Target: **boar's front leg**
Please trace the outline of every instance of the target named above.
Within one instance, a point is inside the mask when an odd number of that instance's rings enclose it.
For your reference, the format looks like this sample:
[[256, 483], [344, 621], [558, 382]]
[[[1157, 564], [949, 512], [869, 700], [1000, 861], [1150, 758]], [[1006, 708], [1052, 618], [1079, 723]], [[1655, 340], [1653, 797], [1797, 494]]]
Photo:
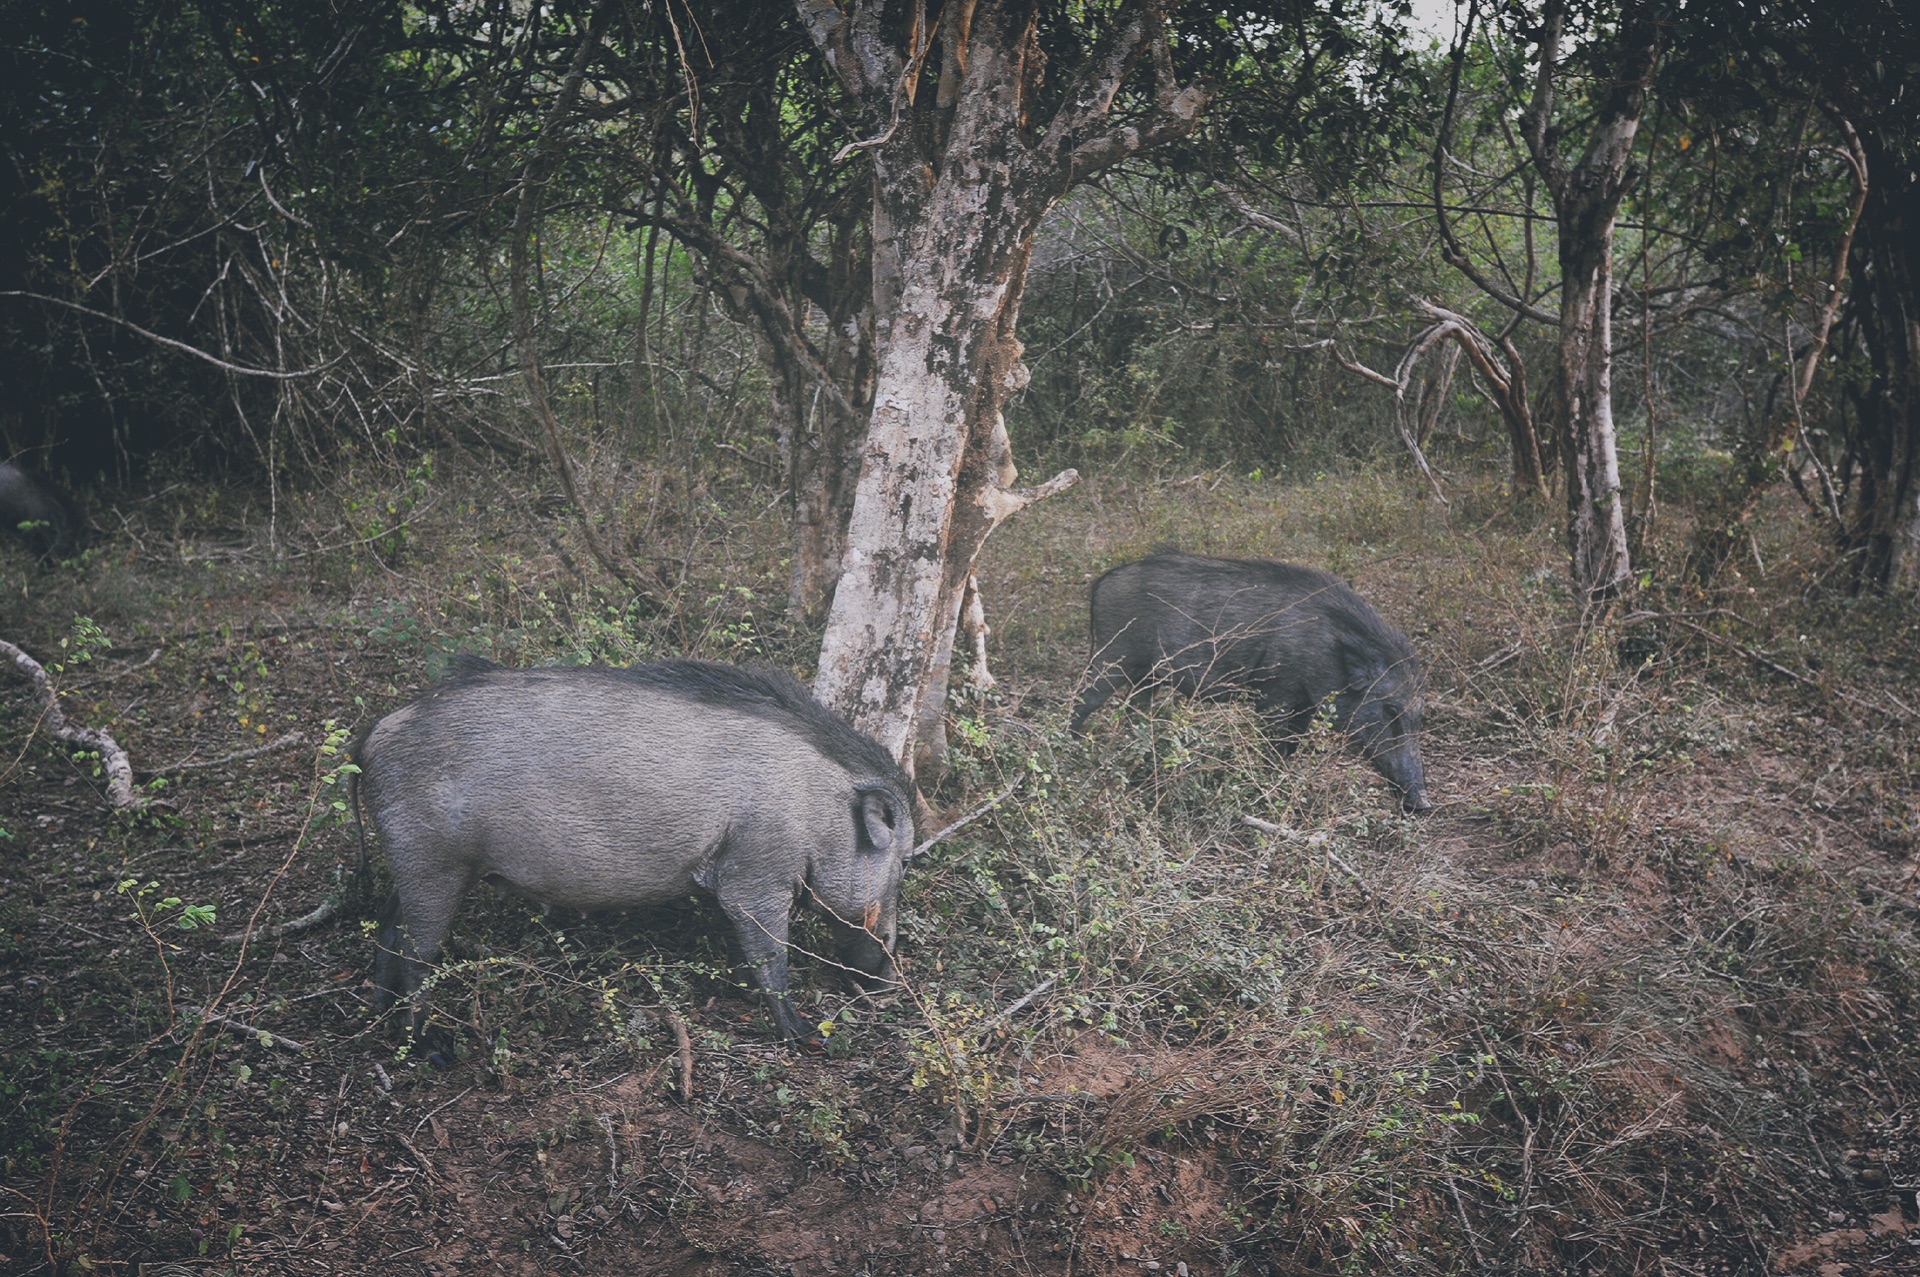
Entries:
[[787, 996], [789, 963], [788, 942], [792, 897], [768, 893], [764, 888], [747, 890], [731, 889], [725, 883], [715, 892], [718, 903], [731, 921], [745, 961], [768, 1004], [782, 1039], [819, 1043], [819, 1034], [801, 1020]]

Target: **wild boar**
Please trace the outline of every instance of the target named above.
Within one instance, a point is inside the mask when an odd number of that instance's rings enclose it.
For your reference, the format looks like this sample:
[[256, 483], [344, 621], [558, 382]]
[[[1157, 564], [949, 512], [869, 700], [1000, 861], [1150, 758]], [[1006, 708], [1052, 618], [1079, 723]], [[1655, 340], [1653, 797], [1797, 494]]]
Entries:
[[1271, 727], [1283, 752], [1291, 752], [1321, 705], [1331, 701], [1333, 724], [1394, 787], [1410, 812], [1429, 809], [1419, 738], [1424, 710], [1418, 662], [1406, 638], [1339, 579], [1323, 571], [1289, 564], [1164, 553], [1110, 570], [1095, 581], [1090, 590], [1090, 680], [1074, 711], [1070, 730], [1079, 735], [1087, 718], [1118, 690], [1149, 696], [1162, 685], [1202, 699], [1247, 695]]
[[[625, 669], [600, 666], [509, 669], [464, 656], [449, 677], [375, 723], [354, 745], [357, 791], [393, 870], [394, 889], [381, 915], [374, 978], [382, 1008], [417, 991], [425, 965], [437, 957], [463, 894], [477, 881], [488, 880], [543, 904], [590, 911], [634, 907], [684, 898], [697, 888], [711, 893], [728, 919], [783, 1038], [814, 1038], [787, 998], [789, 913], [802, 893], [832, 921], [844, 965], [874, 987], [890, 986], [898, 900], [906, 859], [914, 847], [912, 783], [886, 750], [827, 711], [790, 675], [693, 660], [675, 660]], [[409, 1022], [417, 1038], [425, 1015], [417, 1000]]]
[[38, 555], [57, 559], [69, 556], [74, 548], [73, 521], [64, 503], [37, 480], [12, 462], [0, 462], [0, 528], [20, 534]]

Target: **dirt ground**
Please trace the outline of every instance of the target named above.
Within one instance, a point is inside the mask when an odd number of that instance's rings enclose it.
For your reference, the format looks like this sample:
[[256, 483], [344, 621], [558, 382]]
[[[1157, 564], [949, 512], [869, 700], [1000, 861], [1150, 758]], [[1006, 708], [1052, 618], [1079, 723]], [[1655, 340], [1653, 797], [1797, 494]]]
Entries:
[[[1195, 1066], [1171, 1047], [1086, 1032], [1016, 1063], [995, 1094], [990, 1122], [954, 1109], [898, 1028], [921, 1013], [908, 998], [855, 1007], [821, 1054], [777, 1045], [763, 1013], [724, 978], [687, 977], [651, 1008], [607, 991], [609, 974], [661, 984], [660, 957], [726, 965], [711, 915], [673, 910], [638, 931], [619, 919], [529, 919], [526, 905], [481, 891], [462, 912], [464, 984], [440, 1003], [467, 1027], [459, 1060], [433, 1068], [368, 1013], [366, 903], [321, 926], [277, 939], [271, 929], [323, 901], [353, 857], [321, 725], [362, 726], [429, 678], [411, 618], [383, 587], [253, 571], [250, 558], [115, 539], [84, 600], [16, 558], [0, 630], [57, 672], [68, 716], [115, 732], [143, 781], [164, 777], [141, 816], [109, 812], [94, 760], [48, 747], [25, 684], [0, 686], [8, 749], [0, 808], [0, 1103], [5, 1112], [3, 1271], [323, 1273], [634, 1272], [667, 1274], [1274, 1273], [1341, 1267], [1266, 1243], [1235, 1216], [1247, 1158], [1226, 1129], [1200, 1122], [1087, 1166], [1054, 1153], [1124, 1108], [1131, 1089]], [[1674, 1273], [1756, 1271], [1836, 1277], [1920, 1271], [1920, 1151], [1909, 1079], [1880, 1072], [1879, 1020], [1863, 978], [1861, 1003], [1780, 1031], [1802, 1054], [1755, 1059], [1747, 1034], [1728, 1032], [1719, 1066], [1754, 1090], [1812, 1077], [1831, 1090], [1805, 1118], [1821, 1159], [1765, 1254], [1711, 1230], [1637, 1267]], [[1911, 777], [1893, 797], [1846, 789], [1826, 741], [1844, 724], [1805, 725], [1791, 734], [1749, 733], [1738, 754], [1642, 782], [1627, 809], [1633, 839], [1719, 846], [1731, 874], [1791, 840], [1825, 849], [1814, 870], [1916, 912], [1912, 828], [1871, 827], [1912, 799]], [[1547, 883], [1597, 872], [1592, 848], [1499, 794], [1542, 778], [1462, 717], [1436, 713], [1426, 750], [1440, 808], [1420, 826], [1427, 851], [1470, 876]], [[803, 961], [796, 982], [803, 1013], [835, 1017], [848, 997]], [[1469, 1226], [1426, 1269], [1476, 1272], [1481, 1238]], [[907, 972], [934, 967], [948, 937], [925, 931], [902, 939]], [[1623, 893], [1664, 891], [1644, 857], [1620, 857]], [[105, 634], [87, 661], [69, 621], [82, 600]], [[1031, 572], [996, 585], [1016, 637]], [[187, 905], [216, 905], [214, 925], [180, 929]], [[1032, 719], [1054, 689], [1005, 710]]]

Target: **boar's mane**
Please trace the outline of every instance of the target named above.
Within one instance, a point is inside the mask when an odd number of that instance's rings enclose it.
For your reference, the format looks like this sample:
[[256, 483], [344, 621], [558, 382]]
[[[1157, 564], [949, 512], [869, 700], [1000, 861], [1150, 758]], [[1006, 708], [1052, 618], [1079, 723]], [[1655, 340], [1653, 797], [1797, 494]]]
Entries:
[[[603, 665], [538, 667], [566, 672], [570, 675], [647, 688], [711, 707], [750, 714], [799, 734], [824, 756], [858, 778], [875, 778], [894, 788], [901, 802], [911, 805], [914, 786], [898, 763], [885, 749], [819, 703], [802, 683], [785, 671], [762, 667], [747, 668], [690, 658], [677, 658], [628, 668]], [[421, 701], [434, 700], [436, 693], [479, 681], [506, 668], [477, 655], [462, 653], [451, 658], [448, 675], [422, 694]]]

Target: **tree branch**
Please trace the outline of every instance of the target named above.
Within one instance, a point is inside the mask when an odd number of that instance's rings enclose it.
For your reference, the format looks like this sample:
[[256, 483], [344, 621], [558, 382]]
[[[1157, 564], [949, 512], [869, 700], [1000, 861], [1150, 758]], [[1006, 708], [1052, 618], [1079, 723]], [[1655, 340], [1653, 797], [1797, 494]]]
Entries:
[[991, 484], [982, 492], [981, 503], [994, 527], [1032, 503], [1054, 496], [1075, 485], [1080, 477], [1077, 470], [1071, 468], [1062, 471], [1040, 485], [1018, 489], [1007, 488], [998, 484]]
[[1442, 258], [1493, 299], [1518, 314], [1557, 327], [1558, 318], [1505, 289], [1489, 278], [1474, 264], [1457, 238], [1448, 217], [1444, 196], [1444, 176], [1450, 136], [1456, 108], [1462, 67], [1478, 6], [1474, 0], [1457, 34], [1450, 55], [1449, 87], [1441, 122], [1436, 134], [1431, 164], [1431, 199], [1441, 243]]
[[1250, 224], [1257, 228], [1288, 236], [1297, 243], [1304, 242], [1300, 231], [1253, 207], [1243, 196], [1217, 178], [1212, 183], [1227, 204]]
[[[1178, 85], [1166, 47], [1164, 27], [1158, 5], [1148, 3], [1103, 35], [1083, 64], [1063, 103], [1044, 133], [1038, 150], [1054, 157], [1058, 177], [1067, 187], [1122, 160], [1190, 133], [1213, 94], [1208, 88]], [[1121, 124], [1089, 137], [1085, 135], [1110, 115], [1114, 101], [1136, 57], [1144, 48], [1154, 67], [1154, 112], [1144, 121]]]
[[179, 351], [237, 376], [287, 381], [312, 377], [334, 366], [338, 359], [306, 370], [280, 371], [248, 367], [229, 362], [191, 345], [161, 335], [123, 318], [63, 299], [26, 290], [3, 290], [0, 296], [22, 297], [51, 304], [119, 325], [164, 347]]
[[557, 146], [556, 135], [579, 95], [586, 66], [612, 12], [611, 0], [603, 0], [595, 6], [560, 91], [540, 128], [522, 174], [510, 245], [509, 286], [514, 336], [531, 409], [542, 427], [550, 457], [590, 550], [603, 569], [630, 590], [643, 593], [603, 543], [580, 493], [558, 422], [547, 395], [536, 346], [528, 279], [529, 247], [543, 191]]
[[5, 656], [33, 685], [43, 701], [42, 719], [56, 739], [98, 753], [107, 777], [109, 802], [115, 810], [136, 811], [148, 806], [148, 798], [134, 794], [132, 768], [125, 752], [105, 729], [72, 727], [59, 707], [56, 691], [43, 667], [24, 651], [10, 642], [0, 639], [0, 656]]

